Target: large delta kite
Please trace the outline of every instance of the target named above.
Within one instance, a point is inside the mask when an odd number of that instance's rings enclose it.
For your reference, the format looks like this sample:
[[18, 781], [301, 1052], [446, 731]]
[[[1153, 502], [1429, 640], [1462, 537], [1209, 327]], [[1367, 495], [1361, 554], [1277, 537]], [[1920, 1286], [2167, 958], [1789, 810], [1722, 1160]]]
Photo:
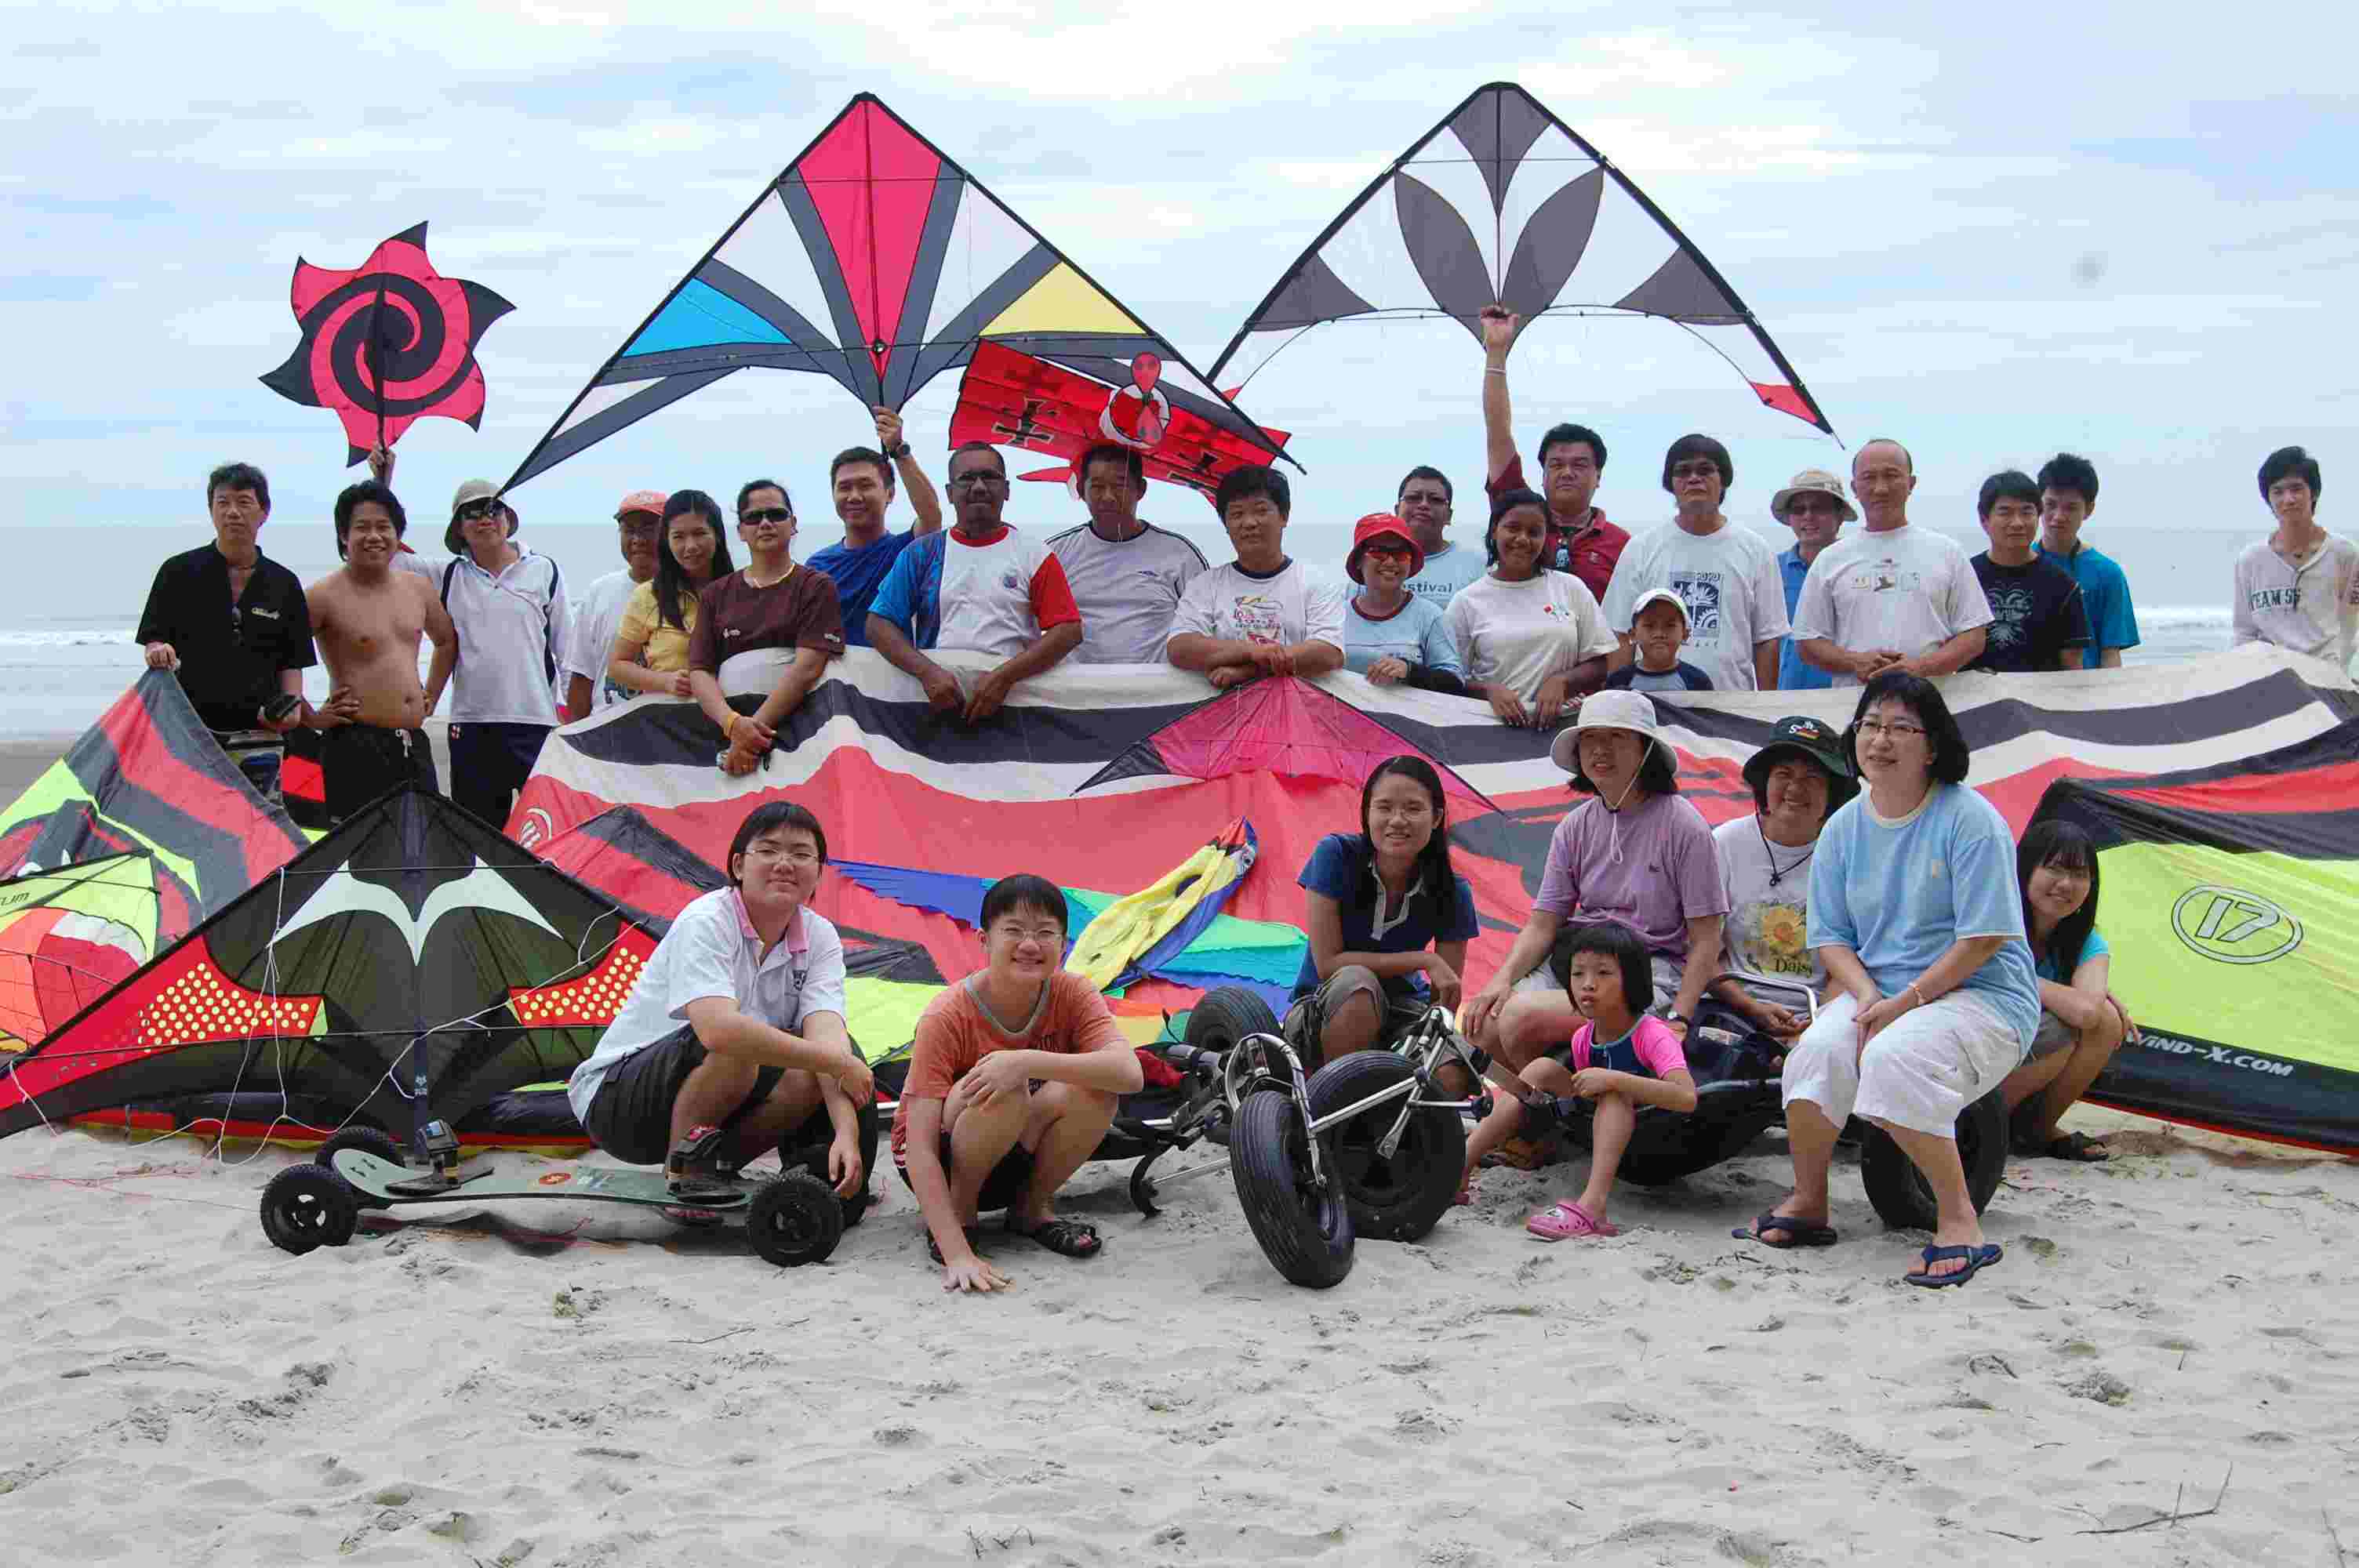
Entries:
[[1744, 376], [1760, 403], [1832, 433], [1832, 427], [1788, 360], [1720, 272], [1656, 204], [1599, 151], [1520, 87], [1501, 81], [1476, 90], [1367, 186], [1289, 266], [1215, 361], [1210, 375], [1217, 384], [1242, 385], [1298, 337], [1325, 323], [1451, 318], [1479, 337], [1479, 312], [1496, 303], [1521, 317], [1527, 329], [1541, 318], [1572, 316], [1668, 320], [1680, 326]]
[[[1258, 427], [1157, 334], [965, 171], [871, 94], [860, 94], [766, 188], [577, 395], [506, 483], [511, 489], [651, 414], [745, 368], [765, 368], [825, 375], [868, 406], [899, 406], [938, 373], [968, 364], [986, 343], [1090, 384], [1065, 387], [1065, 399], [1093, 399], [1137, 445], [1140, 412], [1123, 402], [1169, 406], [1172, 426], [1185, 416], [1202, 427], [1178, 466], [1212, 474], [1246, 453], [1258, 462], [1282, 455], [1283, 438]], [[1019, 396], [1005, 409], [1008, 428], [984, 438], [1035, 447]]]

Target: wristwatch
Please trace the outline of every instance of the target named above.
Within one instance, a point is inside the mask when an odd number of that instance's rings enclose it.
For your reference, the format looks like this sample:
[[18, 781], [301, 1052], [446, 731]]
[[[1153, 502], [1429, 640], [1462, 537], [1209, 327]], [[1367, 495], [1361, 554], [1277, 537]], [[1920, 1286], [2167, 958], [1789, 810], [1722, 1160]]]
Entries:
[[886, 458], [897, 461], [910, 455], [912, 449], [908, 442], [905, 439], [886, 450], [884, 454]]

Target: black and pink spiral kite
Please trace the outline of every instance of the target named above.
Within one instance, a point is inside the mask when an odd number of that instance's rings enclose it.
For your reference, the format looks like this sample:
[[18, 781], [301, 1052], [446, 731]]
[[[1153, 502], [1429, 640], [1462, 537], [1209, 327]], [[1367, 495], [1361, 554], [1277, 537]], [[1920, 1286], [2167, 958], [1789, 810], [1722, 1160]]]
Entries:
[[349, 272], [319, 267], [299, 258], [291, 287], [291, 306], [303, 338], [285, 363], [260, 380], [291, 402], [336, 410], [348, 438], [348, 464], [360, 462], [373, 443], [392, 447], [414, 420], [428, 416], [453, 417], [479, 429], [485, 399], [485, 381], [474, 358], [477, 342], [492, 323], [514, 308], [506, 299], [475, 283], [440, 276], [425, 253], [427, 224], [422, 223], [382, 243], [360, 268]]

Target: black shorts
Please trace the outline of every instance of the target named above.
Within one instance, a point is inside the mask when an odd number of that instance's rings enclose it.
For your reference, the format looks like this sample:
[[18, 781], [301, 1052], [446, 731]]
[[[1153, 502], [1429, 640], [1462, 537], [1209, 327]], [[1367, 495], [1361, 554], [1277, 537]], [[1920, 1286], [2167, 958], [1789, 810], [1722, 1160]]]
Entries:
[[[1020, 1204], [1029, 1185], [1035, 1167], [1033, 1153], [1019, 1142], [1011, 1147], [984, 1179], [976, 1206], [979, 1213], [1008, 1209]], [[953, 1158], [951, 1131], [945, 1128], [940, 1135], [940, 1162], [946, 1177], [951, 1173]], [[897, 1169], [905, 1185], [914, 1190], [906, 1163], [897, 1160]]]
[[[592, 1099], [583, 1130], [602, 1151], [628, 1164], [664, 1164], [670, 1151], [673, 1106], [688, 1076], [706, 1059], [707, 1052], [690, 1026], [684, 1026], [627, 1057], [609, 1071]], [[784, 1076], [781, 1067], [765, 1066], [758, 1070], [754, 1087], [721, 1125], [732, 1130], [767, 1099]]]
[[325, 806], [331, 822], [340, 822], [400, 784], [414, 780], [430, 791], [438, 787], [430, 746], [423, 730], [399, 730], [363, 724], [347, 724], [321, 731], [320, 755]]

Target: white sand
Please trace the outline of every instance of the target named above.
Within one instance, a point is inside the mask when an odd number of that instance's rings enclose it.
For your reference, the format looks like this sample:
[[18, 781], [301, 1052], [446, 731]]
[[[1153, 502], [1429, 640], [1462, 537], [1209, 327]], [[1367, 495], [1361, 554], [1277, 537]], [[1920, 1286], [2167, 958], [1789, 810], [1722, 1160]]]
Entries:
[[[944, 1297], [898, 1183], [827, 1266], [779, 1272], [745, 1254], [734, 1234], [681, 1236], [655, 1216], [589, 1205], [496, 1206], [490, 1219], [402, 1225], [297, 1260], [264, 1240], [255, 1203], [285, 1152], [223, 1165], [192, 1143], [29, 1132], [0, 1142], [0, 1322], [10, 1353], [0, 1384], [0, 1560], [10, 1563], [954, 1564], [1965, 1563], [2335, 1564], [2331, 1527], [2359, 1552], [2359, 1344], [2350, 1251], [2359, 1166], [2139, 1124], [2112, 1165], [2017, 1164], [1985, 1223], [2008, 1257], [1966, 1289], [1927, 1292], [1897, 1281], [1921, 1238], [1882, 1231], [1848, 1169], [1837, 1172], [1839, 1248], [1777, 1254], [1727, 1236], [1784, 1190], [1779, 1143], [1657, 1194], [1624, 1189], [1620, 1239], [1542, 1245], [1520, 1224], [1582, 1168], [1484, 1173], [1478, 1201], [1415, 1247], [1362, 1242], [1351, 1279], [1325, 1294], [1286, 1286], [1257, 1252], [1224, 1177], [1178, 1189], [1157, 1221], [1129, 1212], [1117, 1165], [1089, 1166], [1069, 1207], [1106, 1227], [1107, 1254], [1081, 1265], [1003, 1239], [993, 1254], [1020, 1282], [998, 1300]], [[2102, 1536], [2084, 1532], [2212, 1507], [2210, 1517]]]

